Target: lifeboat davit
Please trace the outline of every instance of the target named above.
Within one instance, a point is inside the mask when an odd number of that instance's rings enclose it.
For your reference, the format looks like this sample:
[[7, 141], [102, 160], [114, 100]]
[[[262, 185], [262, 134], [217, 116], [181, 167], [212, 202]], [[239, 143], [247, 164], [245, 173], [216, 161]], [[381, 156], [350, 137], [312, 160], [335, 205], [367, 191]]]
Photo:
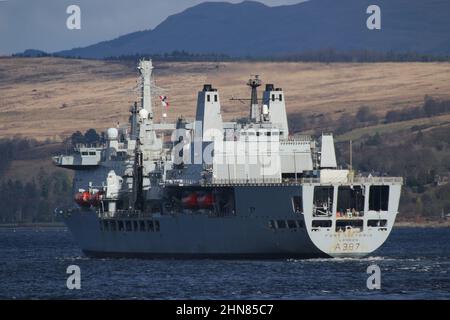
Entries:
[[198, 197], [198, 203], [201, 209], [202, 208], [209, 208], [213, 207], [215, 200], [215, 199], [212, 193], [206, 193]]
[[90, 196], [89, 201], [91, 206], [98, 207], [100, 205], [101, 201], [103, 198], [103, 192], [101, 192], [99, 191], [94, 194], [90, 194]]
[[187, 194], [182, 198], [182, 203], [184, 207], [189, 208], [195, 208], [199, 205], [198, 204], [197, 194], [194, 192]]

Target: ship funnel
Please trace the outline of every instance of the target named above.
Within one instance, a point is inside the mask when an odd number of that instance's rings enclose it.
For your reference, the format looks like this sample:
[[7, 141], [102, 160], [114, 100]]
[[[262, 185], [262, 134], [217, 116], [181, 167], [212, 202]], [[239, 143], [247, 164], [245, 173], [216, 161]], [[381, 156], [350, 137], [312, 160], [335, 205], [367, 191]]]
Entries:
[[282, 88], [277, 88], [272, 84], [266, 84], [265, 90], [263, 94], [263, 117], [264, 115], [264, 105], [267, 105], [268, 113], [265, 117], [269, 119], [271, 123], [280, 129], [280, 139], [283, 140], [288, 139], [289, 131], [286, 110], [284, 95]]
[[321, 138], [321, 153], [320, 166], [322, 169], [326, 168], [331, 169], [335, 169], [337, 166], [336, 156], [335, 153], [334, 140], [332, 135], [327, 135], [323, 134]]
[[203, 141], [213, 141], [218, 138], [223, 139], [223, 123], [221, 113], [221, 107], [218, 89], [213, 88], [211, 84], [205, 84], [202, 91], [198, 92], [195, 128], [195, 137]]

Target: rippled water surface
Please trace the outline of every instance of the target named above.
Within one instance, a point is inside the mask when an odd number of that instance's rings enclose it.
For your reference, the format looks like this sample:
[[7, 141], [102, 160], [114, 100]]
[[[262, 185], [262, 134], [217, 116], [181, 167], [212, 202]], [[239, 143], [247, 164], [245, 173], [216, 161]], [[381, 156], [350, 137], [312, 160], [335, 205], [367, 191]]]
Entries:
[[[396, 228], [383, 247], [365, 259], [327, 259], [260, 261], [186, 260], [93, 259], [84, 257], [74, 242], [70, 233], [64, 229], [0, 229], [0, 299], [55, 299], [59, 298], [80, 299], [235, 299], [450, 299], [450, 229]], [[373, 263], [381, 268], [381, 290], [369, 291], [366, 286], [366, 268]], [[73, 263], [81, 267], [81, 290], [68, 290], [66, 286], [66, 268]]]

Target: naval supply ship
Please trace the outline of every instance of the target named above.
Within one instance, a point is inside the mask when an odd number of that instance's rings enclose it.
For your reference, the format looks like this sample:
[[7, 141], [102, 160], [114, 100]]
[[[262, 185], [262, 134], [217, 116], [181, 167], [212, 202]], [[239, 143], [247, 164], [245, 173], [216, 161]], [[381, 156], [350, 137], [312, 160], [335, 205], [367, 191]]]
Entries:
[[[402, 178], [358, 174], [351, 168], [338, 167], [332, 133], [315, 137], [289, 134], [284, 91], [271, 84], [267, 84], [260, 100], [257, 89], [263, 84], [258, 76], [252, 77], [248, 82], [251, 92], [248, 117], [235, 122], [224, 122], [221, 113], [221, 102], [218, 90], [206, 83], [198, 94], [195, 120], [189, 121], [181, 117], [174, 123], [166, 122], [166, 108], [158, 121], [154, 115], [153, 104], [157, 89], [152, 80], [152, 60], [141, 60], [138, 65], [140, 98], [130, 109], [129, 124], [107, 129], [104, 144], [94, 146], [77, 145], [71, 154], [53, 157], [54, 165], [74, 171], [74, 207], [57, 209], [85, 255], [95, 257], [192, 258], [299, 258], [322, 257], [363, 257], [379, 248], [387, 239], [392, 229], [397, 215], [402, 183]], [[162, 103], [166, 105], [166, 97], [160, 96]]]

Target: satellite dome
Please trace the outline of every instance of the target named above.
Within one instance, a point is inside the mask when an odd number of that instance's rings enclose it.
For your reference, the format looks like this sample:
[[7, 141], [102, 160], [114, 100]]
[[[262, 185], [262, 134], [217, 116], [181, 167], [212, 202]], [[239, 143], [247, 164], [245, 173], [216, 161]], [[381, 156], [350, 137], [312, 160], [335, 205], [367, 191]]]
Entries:
[[115, 128], [109, 128], [107, 131], [107, 135], [109, 140], [116, 140], [118, 137], [118, 130]]
[[141, 109], [139, 112], [140, 117], [143, 119], [148, 119], [149, 113], [146, 109]]

